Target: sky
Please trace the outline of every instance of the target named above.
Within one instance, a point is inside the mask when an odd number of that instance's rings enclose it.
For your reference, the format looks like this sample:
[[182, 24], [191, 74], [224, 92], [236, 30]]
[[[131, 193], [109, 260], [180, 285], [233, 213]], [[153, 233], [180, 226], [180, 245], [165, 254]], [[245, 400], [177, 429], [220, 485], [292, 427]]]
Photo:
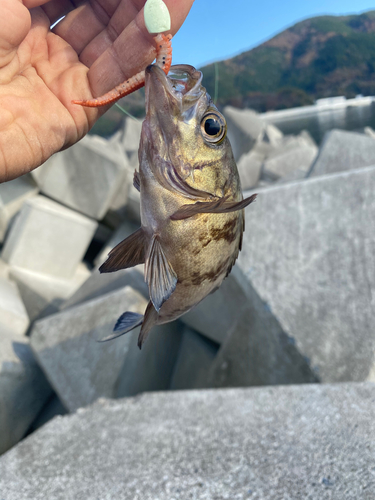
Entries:
[[375, 10], [375, 2], [363, 0], [350, 1], [344, 0], [287, 0], [283, 1], [277, 0], [196, 0], [184, 24], [173, 40], [173, 64], [190, 64], [196, 67], [200, 67], [207, 63], [226, 59], [256, 46], [299, 21], [310, 17], [329, 14], [336, 15], [357, 14], [369, 10]]

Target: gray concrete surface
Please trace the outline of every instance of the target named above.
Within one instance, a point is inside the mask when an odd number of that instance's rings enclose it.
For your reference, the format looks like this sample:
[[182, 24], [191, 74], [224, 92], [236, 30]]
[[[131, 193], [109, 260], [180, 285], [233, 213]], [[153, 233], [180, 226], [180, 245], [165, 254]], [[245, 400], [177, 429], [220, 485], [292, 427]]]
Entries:
[[237, 166], [240, 177], [242, 189], [249, 189], [257, 185], [260, 178], [263, 163], [264, 159], [264, 155], [258, 153], [255, 148], [246, 153], [245, 152], [237, 162]]
[[8, 236], [2, 251], [2, 257], [8, 264], [53, 276], [67, 279], [73, 277], [91, 241], [97, 225], [96, 221], [92, 220], [45, 197], [39, 195], [25, 202]]
[[144, 394], [138, 397], [114, 401], [103, 400], [70, 416], [56, 418], [0, 458], [0, 498], [4, 500], [183, 500], [187, 499], [244, 500], [373, 500], [375, 496], [375, 385], [368, 383], [296, 386], [244, 389], [188, 391]]
[[374, 139], [363, 134], [334, 129], [326, 133], [321, 144], [318, 156], [315, 161], [311, 166], [309, 176], [317, 176], [345, 171], [375, 165], [375, 144]]
[[[78, 143], [67, 149], [54, 155], [33, 173], [34, 177], [43, 193], [57, 201], [92, 218], [99, 220], [103, 218], [118, 193], [125, 186], [129, 187], [132, 180], [128, 175], [127, 158], [119, 143], [110, 143], [102, 137], [86, 135]], [[124, 204], [126, 201], [126, 190], [123, 198]]]
[[176, 360], [169, 389], [173, 390], [205, 388], [209, 387], [209, 372], [219, 349], [219, 345], [190, 328], [185, 326], [182, 333], [182, 339]]
[[235, 108], [231, 106], [226, 106], [223, 111], [223, 113], [227, 122], [227, 132], [232, 148], [234, 156], [237, 162], [240, 157], [250, 151], [260, 137], [265, 127], [265, 125], [263, 121], [255, 111], [248, 109], [243, 110]]
[[29, 317], [18, 288], [16, 284], [5, 277], [0, 277], [0, 335], [2, 330], [11, 331], [17, 334], [21, 335], [25, 334], [29, 325]]
[[374, 333], [375, 315], [375, 234], [372, 227], [375, 216], [375, 168], [370, 167], [332, 175], [321, 176], [298, 182], [267, 188], [259, 192], [256, 202], [246, 208], [246, 229], [241, 252], [236, 267], [241, 270], [290, 338], [302, 355], [309, 358], [311, 366], [322, 382], [375, 380], [375, 337]]
[[118, 318], [125, 310], [143, 314], [147, 304], [146, 300], [129, 286], [113, 292], [35, 322], [31, 334], [31, 346], [39, 363], [65, 407], [71, 411], [91, 403], [101, 396], [113, 397], [116, 389], [116, 382], [129, 349], [131, 336], [125, 335], [111, 342], [102, 343], [96, 342], [111, 334]]
[[38, 318], [51, 313], [55, 310], [81, 287], [84, 282], [90, 277], [91, 273], [82, 262], [78, 267], [73, 278], [67, 279], [57, 278], [49, 275], [38, 273], [21, 268], [11, 267], [9, 271], [9, 276], [17, 285], [25, 308], [31, 322]]
[[10, 181], [1, 183], [0, 186], [0, 242], [3, 241], [7, 231], [15, 216], [18, 213], [26, 199], [36, 196], [38, 189], [30, 174], [25, 175]]
[[[52, 392], [51, 388], [35, 359], [29, 345], [29, 338], [6, 330], [0, 326], [0, 455], [12, 447], [22, 438]], [[0, 499], [2, 492], [0, 486]]]

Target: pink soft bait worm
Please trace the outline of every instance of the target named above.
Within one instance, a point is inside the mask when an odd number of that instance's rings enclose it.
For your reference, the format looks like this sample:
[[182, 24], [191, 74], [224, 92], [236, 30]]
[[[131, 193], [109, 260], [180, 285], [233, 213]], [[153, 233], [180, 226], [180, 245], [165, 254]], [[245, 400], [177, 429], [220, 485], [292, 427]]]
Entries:
[[[73, 100], [72, 103], [88, 107], [98, 107], [113, 103], [125, 96], [143, 87], [145, 83], [145, 71], [143, 70], [125, 81], [107, 93], [100, 97], [88, 100]], [[154, 38], [156, 49], [156, 59], [155, 64], [161, 68], [168, 75], [172, 60], [172, 48], [171, 43], [172, 35], [166, 35], [159, 33]]]

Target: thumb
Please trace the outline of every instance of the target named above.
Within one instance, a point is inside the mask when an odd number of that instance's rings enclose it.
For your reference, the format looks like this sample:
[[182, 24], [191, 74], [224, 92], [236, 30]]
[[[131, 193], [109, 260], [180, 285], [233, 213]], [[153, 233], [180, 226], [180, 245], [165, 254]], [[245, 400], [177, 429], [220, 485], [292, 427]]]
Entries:
[[9, 64], [15, 55], [18, 47], [30, 30], [31, 22], [31, 17], [27, 8], [18, 0], [0, 0], [0, 68], [2, 68]]

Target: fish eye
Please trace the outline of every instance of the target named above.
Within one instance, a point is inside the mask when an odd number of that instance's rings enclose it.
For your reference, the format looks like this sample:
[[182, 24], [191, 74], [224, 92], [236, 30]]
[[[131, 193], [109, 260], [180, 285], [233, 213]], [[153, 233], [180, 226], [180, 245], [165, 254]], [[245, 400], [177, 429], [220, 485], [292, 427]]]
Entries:
[[218, 143], [222, 141], [225, 136], [226, 132], [226, 124], [225, 120], [223, 116], [217, 113], [210, 112], [204, 116], [201, 122], [201, 130], [203, 137], [207, 142], [214, 143]]

